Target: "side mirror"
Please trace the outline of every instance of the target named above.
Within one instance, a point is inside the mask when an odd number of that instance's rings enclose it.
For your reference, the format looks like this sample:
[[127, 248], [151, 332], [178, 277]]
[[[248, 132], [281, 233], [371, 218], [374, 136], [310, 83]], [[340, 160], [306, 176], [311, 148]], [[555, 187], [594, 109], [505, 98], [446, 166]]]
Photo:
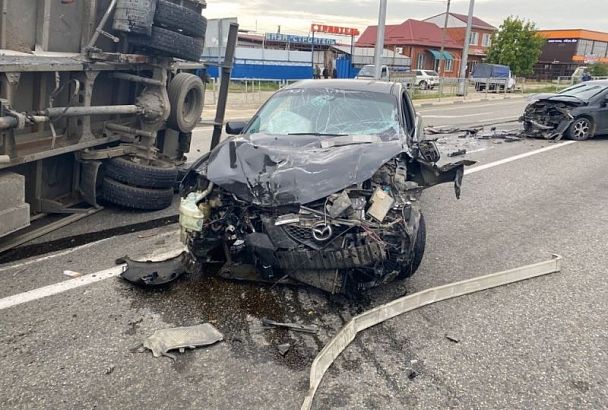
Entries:
[[226, 123], [226, 133], [230, 135], [236, 135], [241, 134], [247, 125], [247, 123], [245, 122], [235, 121], [231, 121]]

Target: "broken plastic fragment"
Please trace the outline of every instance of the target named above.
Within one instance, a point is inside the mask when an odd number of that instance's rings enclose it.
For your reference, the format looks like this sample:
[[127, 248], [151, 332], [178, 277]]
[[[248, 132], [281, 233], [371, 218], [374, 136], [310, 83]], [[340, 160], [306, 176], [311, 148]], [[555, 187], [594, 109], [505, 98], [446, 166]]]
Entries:
[[167, 356], [175, 360], [174, 356], [167, 353], [171, 350], [179, 349], [181, 351], [186, 348], [194, 348], [200, 346], [210, 345], [223, 340], [224, 336], [215, 327], [208, 323], [187, 327], [182, 327], [163, 329], [155, 331], [153, 335], [147, 338], [143, 342], [143, 347], [152, 351], [155, 357]]

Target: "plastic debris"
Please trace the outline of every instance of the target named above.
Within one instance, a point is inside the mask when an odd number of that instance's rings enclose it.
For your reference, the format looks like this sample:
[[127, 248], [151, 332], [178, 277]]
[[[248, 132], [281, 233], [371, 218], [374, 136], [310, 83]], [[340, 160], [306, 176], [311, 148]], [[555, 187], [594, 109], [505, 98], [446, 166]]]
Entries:
[[167, 356], [174, 360], [177, 358], [167, 352], [177, 349], [182, 351], [186, 348], [193, 349], [200, 346], [211, 345], [223, 340], [224, 336], [215, 327], [208, 323], [187, 327], [182, 327], [163, 329], [155, 331], [153, 335], [147, 338], [143, 342], [143, 347], [152, 351], [155, 357]]
[[277, 322], [269, 319], [263, 318], [261, 323], [265, 326], [272, 327], [282, 327], [291, 330], [309, 333], [317, 333], [319, 329], [317, 326], [311, 325], [304, 325], [293, 323], [287, 323]]
[[277, 348], [278, 351], [281, 356], [285, 356], [288, 352], [290, 350], [291, 346], [289, 343], [285, 343], [285, 344], [278, 345]]

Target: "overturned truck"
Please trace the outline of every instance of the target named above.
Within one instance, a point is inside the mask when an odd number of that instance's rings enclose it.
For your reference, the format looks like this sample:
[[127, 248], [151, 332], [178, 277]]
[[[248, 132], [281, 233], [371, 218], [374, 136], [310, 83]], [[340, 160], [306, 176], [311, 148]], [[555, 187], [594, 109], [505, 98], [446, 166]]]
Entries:
[[206, 66], [199, 61], [203, 50], [207, 21], [201, 13], [206, 6], [205, 0], [102, 0], [80, 1], [46, 0], [0, 0], [0, 176], [0, 238], [27, 226], [44, 214], [64, 214], [69, 222], [94, 211], [100, 198], [109, 203], [136, 209], [160, 209], [171, 204], [177, 176], [176, 166], [184, 161], [184, 153], [188, 152], [193, 129], [199, 121], [204, 101], [205, 83], [201, 78]]

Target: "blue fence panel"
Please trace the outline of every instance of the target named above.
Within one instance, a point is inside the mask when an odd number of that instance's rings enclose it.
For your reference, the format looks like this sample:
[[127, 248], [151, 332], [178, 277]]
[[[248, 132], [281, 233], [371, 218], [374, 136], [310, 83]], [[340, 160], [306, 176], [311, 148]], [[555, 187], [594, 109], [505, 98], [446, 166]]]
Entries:
[[[288, 80], [311, 79], [313, 74], [312, 67], [309, 65], [304, 66], [300, 65], [275, 65], [253, 64], [235, 64], [233, 68], [232, 75], [232, 79], [245, 79], [249, 78], [254, 79], [283, 80]], [[219, 71], [217, 66], [209, 66], [207, 71], [209, 76], [216, 78], [219, 76]]]

